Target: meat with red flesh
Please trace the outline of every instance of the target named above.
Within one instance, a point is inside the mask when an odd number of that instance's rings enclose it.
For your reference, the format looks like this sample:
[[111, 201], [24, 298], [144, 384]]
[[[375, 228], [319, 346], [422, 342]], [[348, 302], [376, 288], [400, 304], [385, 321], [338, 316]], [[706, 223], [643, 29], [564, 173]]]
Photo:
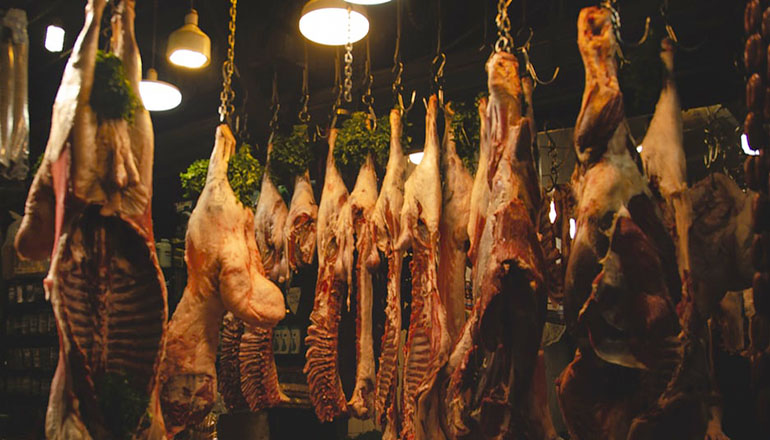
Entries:
[[475, 270], [478, 245], [484, 228], [489, 200], [488, 170], [489, 144], [489, 118], [487, 113], [488, 101], [487, 97], [483, 97], [479, 100], [478, 109], [480, 124], [480, 139], [478, 164], [471, 191], [468, 227], [469, 247], [468, 256], [472, 266]]
[[290, 270], [295, 271], [301, 267], [311, 264], [315, 256], [316, 244], [316, 225], [318, 210], [313, 193], [313, 189], [310, 182], [309, 174], [307, 171], [303, 174], [295, 177], [294, 190], [285, 224], [284, 237], [286, 241], [285, 249], [287, 262]]
[[244, 333], [244, 325], [242, 321], [234, 317], [232, 313], [229, 312], [224, 315], [220, 337], [220, 344], [219, 367], [217, 370], [218, 380], [218, 390], [224, 401], [225, 406], [231, 411], [236, 410], [242, 410], [249, 407], [241, 391], [241, 380], [239, 356], [241, 340]]
[[534, 225], [540, 202], [540, 190], [534, 166], [529, 120], [521, 116], [521, 86], [516, 58], [511, 54], [500, 52], [492, 55], [487, 63], [489, 98], [490, 141], [488, 182], [490, 186], [489, 204], [483, 231], [479, 244], [474, 278], [475, 306], [447, 365], [450, 377], [445, 403], [448, 414], [446, 425], [453, 438], [545, 438], [544, 421], [538, 420], [534, 405], [534, 373], [546, 309], [546, 292], [542, 272], [543, 258]]
[[240, 383], [240, 389], [248, 405], [249, 410], [256, 412], [266, 408], [275, 406], [289, 401], [289, 397], [284, 394], [279, 384], [273, 350], [273, 333], [272, 328], [246, 326], [245, 330], [241, 338], [238, 353], [238, 359]]
[[272, 327], [285, 316], [283, 297], [277, 286], [264, 277], [254, 236], [254, 217], [252, 211], [239, 203], [229, 184], [227, 174], [228, 162], [235, 150], [235, 140], [227, 125], [219, 125], [204, 188], [189, 221], [186, 239], [185, 260], [188, 267], [188, 282], [180, 302], [170, 322], [166, 354], [161, 371], [162, 386], [161, 399], [167, 430], [172, 436], [190, 425], [200, 423], [213, 406], [216, 393], [216, 377], [215, 364], [219, 329], [225, 312], [229, 311], [248, 326]]
[[438, 272], [442, 274], [438, 279], [438, 289], [447, 314], [447, 330], [452, 341], [456, 340], [465, 322], [465, 270], [467, 257], [468, 225], [471, 192], [473, 184], [473, 179], [457, 153], [451, 123], [454, 111], [448, 103], [444, 108], [445, 122], [445, 129], [443, 141], [443, 153], [441, 157], [441, 166], [443, 178], [442, 193], [442, 213], [439, 225], [440, 244]]
[[[59, 336], [59, 362], [52, 382], [45, 427], [47, 439], [81, 439], [132, 436], [138, 439], [163, 437], [165, 433], [158, 403], [157, 367], [164, 342], [167, 307], [165, 284], [156, 257], [152, 230], [150, 198], [152, 182], [153, 136], [149, 115], [145, 109], [136, 109], [134, 124], [117, 124], [113, 121], [97, 121], [89, 105], [102, 17], [105, 6], [104, 0], [92, 0], [86, 4], [84, 25], [76, 41], [63, 75], [54, 107], [49, 139], [42, 164], [36, 175], [27, 200], [25, 214], [15, 244], [22, 257], [41, 259], [51, 255], [51, 266], [44, 284], [55, 314]], [[134, 34], [134, 1], [125, 0], [113, 9], [111, 50], [122, 61], [129, 85], [137, 95], [141, 72], [141, 64]], [[112, 158], [119, 154], [113, 148], [120, 142], [123, 165], [134, 168], [133, 181], [129, 183], [117, 175], [117, 166], [94, 170], [93, 156]], [[120, 133], [110, 133], [116, 137], [99, 141], [96, 134], [105, 124], [121, 126]], [[102, 198], [91, 198], [82, 188], [103, 186]]]
[[371, 218], [378, 195], [377, 188], [377, 179], [371, 152], [367, 157], [359, 172], [356, 183], [350, 197], [348, 206], [351, 211], [357, 254], [355, 264], [356, 282], [356, 379], [352, 397], [348, 403], [350, 414], [358, 418], [365, 419], [371, 418], [374, 413], [375, 372], [372, 329], [372, 315], [373, 293], [372, 275], [366, 262], [375, 251], [374, 232]]
[[[403, 125], [403, 112], [399, 109], [392, 109], [389, 116], [391, 132], [389, 156], [383, 183], [372, 214], [372, 225], [378, 250], [386, 255], [388, 267], [388, 274], [385, 317], [385, 324], [376, 376], [376, 385], [374, 405], [376, 422], [383, 430], [383, 439], [390, 440], [398, 438], [400, 427], [397, 391], [399, 381], [398, 366], [398, 356], [400, 348], [401, 314], [401, 278], [403, 259], [403, 252], [394, 247], [401, 230], [400, 213], [402, 209], [406, 176], [406, 160], [401, 146]], [[379, 254], [372, 252], [369, 263], [371, 267], [377, 266]]]
[[305, 342], [308, 347], [306, 354], [306, 361], [303, 371], [307, 376], [310, 398], [318, 418], [322, 421], [332, 421], [335, 417], [347, 413], [347, 405], [339, 374], [338, 357], [338, 332], [342, 302], [351, 285], [354, 243], [352, 235], [353, 226], [348, 205], [349, 193], [337, 169], [333, 154], [337, 133], [336, 128], [329, 131], [329, 144], [324, 185], [318, 214], [317, 231], [317, 246], [319, 266], [315, 292], [314, 306], [310, 316], [311, 323], [308, 328]]
[[264, 173], [259, 196], [254, 217], [255, 234], [257, 242], [257, 246], [262, 259], [262, 264], [269, 279], [279, 284], [283, 284], [288, 276], [288, 265], [285, 252], [286, 241], [285, 236], [285, 228], [288, 211], [286, 204], [272, 180], [270, 173], [270, 155], [273, 149], [272, 138], [269, 142], [266, 163], [266, 168]]
[[447, 359], [451, 343], [447, 329], [446, 314], [438, 290], [437, 279], [439, 228], [441, 209], [441, 183], [439, 171], [439, 143], [436, 122], [438, 110], [437, 96], [433, 95], [428, 101], [426, 119], [426, 134], [423, 158], [405, 182], [404, 199], [401, 214], [401, 234], [395, 248], [404, 251], [411, 247], [413, 256], [410, 266], [412, 277], [412, 294], [410, 322], [405, 350], [403, 373], [402, 424], [401, 439], [434, 439], [443, 437], [438, 415], [437, 391], [432, 390], [437, 374]]

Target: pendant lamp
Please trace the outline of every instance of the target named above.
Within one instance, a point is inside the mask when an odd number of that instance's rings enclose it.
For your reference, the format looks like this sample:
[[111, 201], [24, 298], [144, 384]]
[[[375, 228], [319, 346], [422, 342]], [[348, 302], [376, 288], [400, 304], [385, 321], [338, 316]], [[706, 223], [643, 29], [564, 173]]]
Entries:
[[349, 4], [342, 0], [309, 0], [303, 8], [299, 24], [300, 32], [308, 39], [314, 42], [325, 45], [338, 46], [356, 42], [364, 38], [369, 30], [369, 22], [362, 7]]
[[208, 65], [210, 61], [210, 39], [198, 26], [198, 14], [195, 9], [191, 9], [185, 17], [185, 24], [180, 28], [170, 34], [168, 41], [166, 55], [169, 61], [175, 65], [192, 69], [202, 68]]
[[373, 5], [386, 3], [392, 1], [390, 0], [345, 0], [346, 2], [355, 4], [366, 5]]
[[140, 82], [139, 89], [140, 94], [145, 107], [149, 111], [164, 111], [172, 109], [176, 107], [181, 103], [182, 97], [181, 93], [177, 87], [169, 83], [163, 81], [159, 81], [157, 71], [153, 68], [149, 68], [145, 79]]

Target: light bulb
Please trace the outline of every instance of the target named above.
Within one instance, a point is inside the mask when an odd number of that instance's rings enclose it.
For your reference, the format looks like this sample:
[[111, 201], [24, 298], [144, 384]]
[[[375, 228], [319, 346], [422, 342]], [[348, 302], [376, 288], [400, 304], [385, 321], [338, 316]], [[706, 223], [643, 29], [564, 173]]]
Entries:
[[752, 156], [756, 156], [760, 154], [758, 150], [755, 150], [751, 148], [749, 144], [747, 135], [745, 133], [741, 135], [741, 145], [743, 152], [747, 155]]
[[44, 45], [47, 50], [51, 52], [61, 52], [63, 48], [65, 33], [64, 29], [55, 25], [49, 25], [46, 30], [45, 42]]
[[345, 0], [346, 2], [355, 4], [366, 5], [373, 5], [386, 3], [392, 1], [390, 0]]
[[172, 64], [187, 68], [194, 69], [204, 67], [209, 64], [210, 56], [210, 39], [198, 26], [198, 16], [197, 12], [192, 8], [185, 17], [185, 24], [180, 28], [175, 31], [169, 36], [166, 53], [169, 60]]
[[369, 33], [369, 22], [362, 8], [348, 4], [341, 0], [310, 0], [303, 8], [302, 15], [299, 21], [300, 32], [308, 39], [319, 44], [336, 46], [343, 45], [349, 42], [354, 43], [362, 39]]
[[409, 154], [409, 159], [413, 164], [418, 165], [420, 164], [422, 159], [424, 155], [424, 152], [417, 152]]
[[574, 218], [570, 218], [569, 221], [569, 231], [570, 239], [574, 239], [576, 234], [576, 221]]
[[555, 223], [557, 217], [557, 213], [556, 213], [554, 200], [552, 199], [550, 202], [549, 219], [551, 224]]
[[149, 111], [164, 111], [172, 109], [176, 107], [181, 103], [182, 97], [181, 93], [178, 88], [169, 83], [163, 81], [159, 81], [155, 69], [149, 68], [147, 74], [147, 78], [141, 81], [139, 85], [139, 91], [145, 108]]
[[641, 153], [643, 150], [643, 145], [640, 144], [640, 145], [636, 147], [636, 151], [641, 154]]

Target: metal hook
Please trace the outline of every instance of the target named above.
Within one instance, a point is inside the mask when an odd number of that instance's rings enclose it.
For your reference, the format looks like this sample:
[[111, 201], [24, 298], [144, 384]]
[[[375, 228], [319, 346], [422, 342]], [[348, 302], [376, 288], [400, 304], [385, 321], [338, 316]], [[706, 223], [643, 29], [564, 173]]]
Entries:
[[694, 46], [684, 46], [679, 40], [675, 32], [673, 27], [670, 23], [668, 15], [668, 1], [662, 3], [659, 9], [660, 14], [663, 19], [666, 31], [669, 38], [677, 49], [686, 52], [693, 52], [699, 50], [706, 43], [707, 39], [706, 37], [699, 43]]
[[544, 81], [540, 79], [529, 57], [529, 50], [532, 38], [533, 38], [533, 32], [532, 27], [528, 28], [529, 34], [524, 44], [515, 50], [522, 54], [526, 70], [533, 79], [536, 84], [549, 85], [555, 81], [560, 71], [560, 67], [557, 66], [550, 80]]
[[[610, 10], [611, 16], [611, 20], [616, 38], [619, 44], [630, 47], [639, 47], [646, 41], [649, 36], [651, 18], [646, 16], [645, 25], [645, 29], [643, 34], [639, 40], [635, 42], [627, 42], [622, 38], [621, 31], [621, 21], [619, 12], [614, 5], [616, 0], [604, 0], [600, 2], [600, 7]], [[622, 52], [621, 57], [622, 59]]]

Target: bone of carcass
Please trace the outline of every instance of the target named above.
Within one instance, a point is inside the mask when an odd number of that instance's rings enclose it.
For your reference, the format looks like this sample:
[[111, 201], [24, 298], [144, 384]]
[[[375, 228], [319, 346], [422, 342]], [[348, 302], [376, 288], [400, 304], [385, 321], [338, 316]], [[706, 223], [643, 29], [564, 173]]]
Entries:
[[357, 305], [356, 316], [356, 376], [354, 392], [348, 404], [351, 415], [363, 419], [372, 417], [374, 410], [375, 372], [372, 329], [372, 313], [373, 295], [372, 274], [366, 262], [375, 251], [374, 232], [371, 217], [378, 196], [377, 189], [377, 178], [374, 167], [374, 162], [370, 152], [360, 170], [348, 204], [351, 214], [357, 253], [355, 264]]
[[[126, 437], [141, 439], [164, 437], [165, 432], [158, 401], [158, 368], [165, 336], [166, 289], [155, 252], [150, 201], [154, 142], [151, 121], [145, 108], [137, 109], [133, 123], [97, 120], [89, 105], [101, 22], [105, 0], [90, 0], [85, 7], [85, 23], [76, 41], [64, 72], [54, 105], [50, 134], [43, 161], [35, 177], [27, 199], [25, 214], [15, 244], [20, 255], [37, 260], [51, 255], [51, 266], [44, 284], [55, 314], [59, 336], [59, 362], [52, 382], [45, 426], [46, 437], [50, 439], [80, 439]], [[137, 93], [141, 74], [141, 63], [134, 33], [134, 1], [125, 0], [113, 9], [111, 50], [121, 59], [131, 88]], [[121, 179], [118, 168], [94, 162], [95, 158], [114, 158], [119, 154], [135, 172], [131, 182]], [[119, 127], [119, 132], [110, 132], [115, 137], [96, 139], [106, 125]], [[101, 197], [92, 197], [84, 188], [102, 188]]]
[[442, 275], [438, 278], [438, 287], [442, 302], [445, 307], [447, 316], [447, 330], [452, 341], [456, 339], [465, 321], [465, 270], [467, 257], [466, 244], [468, 240], [468, 224], [471, 192], [473, 184], [473, 179], [456, 152], [455, 139], [450, 122], [454, 114], [450, 103], [445, 108], [445, 129], [443, 141], [443, 153], [441, 157], [441, 165], [443, 177], [442, 194], [442, 213], [439, 225], [440, 243], [438, 272]]
[[199, 423], [213, 407], [217, 389], [215, 365], [219, 329], [226, 311], [230, 312], [248, 326], [270, 328], [283, 318], [285, 313], [283, 297], [279, 288], [261, 274], [262, 270], [254, 236], [254, 217], [252, 211], [239, 203], [229, 184], [227, 175], [228, 161], [234, 152], [235, 140], [227, 125], [219, 125], [204, 188], [188, 223], [185, 254], [189, 279], [181, 300], [171, 320], [165, 358], [161, 369], [163, 414], [169, 434], [174, 435], [190, 425]]
[[353, 227], [348, 204], [349, 193], [337, 169], [333, 154], [337, 133], [336, 128], [329, 131], [329, 148], [327, 158], [325, 180], [318, 214], [317, 231], [317, 246], [319, 266], [315, 292], [314, 306], [310, 316], [311, 324], [308, 329], [305, 342], [308, 347], [306, 354], [306, 361], [303, 371], [307, 376], [310, 398], [318, 418], [322, 421], [331, 421], [336, 417], [347, 412], [347, 404], [339, 375], [338, 358], [338, 332], [343, 296], [351, 287], [353, 251], [355, 245], [352, 234]]
[[268, 145], [267, 159], [254, 219], [255, 233], [258, 249], [262, 259], [262, 264], [269, 279], [280, 284], [284, 283], [288, 275], [288, 265], [285, 252], [285, 226], [288, 213], [288, 208], [270, 176], [270, 155], [273, 149], [272, 138]]
[[290, 400], [282, 391], [278, 379], [273, 349], [273, 333], [272, 328], [247, 326], [241, 338], [238, 353], [238, 361], [240, 377], [240, 388], [251, 412], [257, 412], [265, 408], [272, 407]]
[[[398, 355], [400, 348], [401, 316], [401, 278], [403, 259], [403, 252], [394, 247], [401, 230], [400, 213], [402, 209], [406, 176], [406, 161], [401, 144], [403, 126], [402, 111], [398, 109], [392, 109], [389, 116], [391, 132], [389, 157], [381, 189], [372, 214], [372, 223], [378, 250], [384, 253], [387, 259], [388, 273], [385, 319], [385, 327], [382, 339], [380, 355], [376, 377], [375, 408], [375, 420], [383, 429], [383, 439], [390, 440], [397, 439], [400, 428], [397, 392], [398, 384]], [[378, 263], [378, 254], [374, 251], [370, 258], [370, 266], [375, 267]]]
[[439, 423], [437, 393], [432, 390], [438, 371], [446, 361], [451, 343], [447, 329], [446, 314], [438, 291], [437, 278], [439, 227], [441, 208], [441, 183], [439, 171], [439, 144], [436, 122], [438, 109], [437, 98], [434, 94], [428, 101], [426, 120], [426, 133], [424, 155], [420, 163], [405, 182], [404, 199], [401, 214], [401, 234], [395, 248], [403, 250], [412, 249], [413, 257], [410, 267], [412, 275], [412, 294], [410, 322], [405, 350], [403, 374], [403, 424], [400, 438], [407, 439], [441, 438], [443, 434]]
[[284, 237], [286, 241], [285, 250], [290, 271], [294, 271], [303, 266], [311, 264], [315, 256], [316, 244], [316, 225], [318, 210], [307, 170], [304, 174], [295, 177], [294, 190], [285, 224]]
[[680, 335], [679, 319], [674, 306], [682, 290], [674, 246], [660, 218], [647, 183], [632, 160], [627, 146], [621, 94], [617, 84], [615, 55], [617, 48], [610, 11], [599, 6], [582, 9], [578, 21], [578, 42], [586, 69], [586, 89], [575, 135], [575, 146], [579, 162], [572, 179], [577, 201], [577, 232], [570, 252], [565, 283], [565, 310], [568, 323], [578, 337], [578, 354], [559, 379], [558, 392], [564, 417], [573, 439], [637, 439], [661, 437], [689, 439], [702, 438], [705, 432], [704, 410], [698, 401], [702, 396], [708, 372], [699, 370], [697, 345]]
[[546, 293], [542, 272], [543, 258], [534, 225], [540, 202], [540, 189], [534, 167], [530, 121], [521, 116], [521, 86], [516, 58], [511, 54], [500, 52], [492, 55], [486, 65], [490, 95], [488, 109], [490, 129], [487, 185], [491, 186], [483, 233], [479, 242], [474, 279], [475, 306], [447, 365], [451, 377], [444, 402], [448, 415], [446, 425], [454, 438], [545, 438], [543, 421], [538, 421], [534, 406], [534, 372], [546, 308]]
[[239, 356], [241, 340], [243, 336], [245, 326], [242, 321], [236, 318], [231, 312], [227, 312], [223, 319], [220, 337], [220, 344], [219, 367], [217, 370], [218, 378], [218, 390], [223, 399], [225, 405], [230, 411], [237, 410], [242, 410], [249, 407], [241, 391], [241, 386], [240, 363]]
[[479, 100], [478, 109], [480, 124], [480, 139], [478, 164], [473, 183], [470, 200], [470, 205], [468, 227], [469, 246], [468, 257], [473, 267], [476, 267], [476, 258], [478, 246], [484, 228], [489, 200], [488, 169], [489, 143], [489, 118], [487, 112], [488, 100], [485, 96]]

